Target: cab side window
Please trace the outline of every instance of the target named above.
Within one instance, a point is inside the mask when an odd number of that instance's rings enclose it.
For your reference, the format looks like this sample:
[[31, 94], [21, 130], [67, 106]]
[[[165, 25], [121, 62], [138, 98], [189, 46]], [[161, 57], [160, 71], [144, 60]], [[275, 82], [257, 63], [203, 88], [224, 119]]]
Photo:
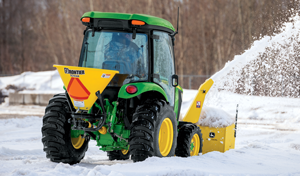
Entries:
[[154, 82], [155, 82], [162, 86], [166, 93], [171, 106], [175, 105], [174, 104], [174, 88], [172, 85], [172, 81], [171, 76], [175, 73], [174, 68], [174, 61], [171, 38], [167, 33], [158, 31], [153, 31], [153, 35], [159, 37], [154, 37], [157, 39], [153, 39], [154, 59], [154, 74], [159, 75], [159, 77], [154, 77]]

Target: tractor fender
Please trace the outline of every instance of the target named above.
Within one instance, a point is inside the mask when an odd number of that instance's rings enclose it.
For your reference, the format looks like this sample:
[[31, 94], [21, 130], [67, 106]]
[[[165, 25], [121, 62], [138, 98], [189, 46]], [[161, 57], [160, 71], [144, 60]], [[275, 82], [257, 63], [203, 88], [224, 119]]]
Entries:
[[[135, 97], [143, 93], [151, 91], [155, 91], [161, 94], [162, 94], [166, 101], [168, 101], [167, 95], [166, 94], [164, 90], [158, 85], [154, 83], [148, 82], [141, 82], [139, 83], [130, 83], [122, 86], [119, 91], [118, 96], [120, 98], [127, 99]], [[126, 88], [130, 85], [132, 85], [137, 87], [137, 92], [133, 94], [131, 94], [127, 93]]]

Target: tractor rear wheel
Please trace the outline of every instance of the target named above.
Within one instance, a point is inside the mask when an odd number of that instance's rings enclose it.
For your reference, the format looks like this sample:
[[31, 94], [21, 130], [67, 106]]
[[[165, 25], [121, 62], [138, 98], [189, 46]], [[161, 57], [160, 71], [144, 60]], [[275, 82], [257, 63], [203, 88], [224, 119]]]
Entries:
[[72, 117], [67, 113], [70, 112], [65, 95], [66, 94], [56, 94], [53, 98], [49, 100], [49, 104], [46, 108], [44, 117], [43, 118], [42, 137], [42, 141], [44, 146], [44, 150], [47, 158], [54, 162], [61, 162], [71, 164], [75, 164], [80, 162], [83, 158], [88, 147], [89, 138], [83, 138], [80, 134], [76, 137], [71, 138], [71, 124], [67, 121]]
[[123, 150], [120, 150], [108, 151], [107, 154], [109, 158], [109, 160], [125, 160], [129, 159], [130, 155], [129, 150], [121, 149]]
[[129, 139], [131, 159], [135, 162], [144, 160], [148, 157], [154, 156], [163, 157], [167, 157], [174, 156], [177, 142], [177, 127], [176, 118], [175, 114], [173, 110], [165, 101], [159, 100], [148, 100], [141, 106], [139, 106], [133, 116], [133, 121], [131, 125], [131, 131]]
[[200, 153], [202, 152], [203, 141], [202, 136], [201, 130], [199, 127], [194, 124], [183, 124], [179, 130], [177, 141], [177, 147], [175, 152], [176, 156], [185, 157], [192, 156], [196, 156]]

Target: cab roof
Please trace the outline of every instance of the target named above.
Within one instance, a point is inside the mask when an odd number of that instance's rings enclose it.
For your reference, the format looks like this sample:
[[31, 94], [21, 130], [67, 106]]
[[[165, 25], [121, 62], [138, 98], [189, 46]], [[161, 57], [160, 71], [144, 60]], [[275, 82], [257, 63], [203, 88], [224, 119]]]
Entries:
[[170, 29], [175, 32], [175, 30], [172, 24], [168, 21], [164, 19], [157, 17], [149, 15], [141, 14], [136, 14], [120, 13], [104, 12], [90, 11], [92, 12], [87, 12], [82, 15], [81, 19], [87, 17], [93, 18], [110, 19], [129, 20], [137, 20], [144, 21], [146, 24], [159, 26], [164, 27]]

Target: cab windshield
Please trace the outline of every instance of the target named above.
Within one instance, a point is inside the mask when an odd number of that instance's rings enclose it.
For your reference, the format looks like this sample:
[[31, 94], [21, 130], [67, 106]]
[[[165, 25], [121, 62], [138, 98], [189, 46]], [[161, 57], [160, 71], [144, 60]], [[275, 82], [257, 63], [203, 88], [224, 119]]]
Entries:
[[136, 38], [132, 40], [132, 33], [117, 32], [107, 31], [96, 31], [93, 36], [92, 31], [87, 31], [83, 44], [83, 46], [80, 58], [79, 66], [93, 68], [106, 69], [111, 70], [115, 70], [119, 71], [119, 74], [127, 74], [127, 79], [130, 79], [130, 81], [143, 81], [147, 80], [148, 76], [148, 39], [146, 34], [136, 33]]

